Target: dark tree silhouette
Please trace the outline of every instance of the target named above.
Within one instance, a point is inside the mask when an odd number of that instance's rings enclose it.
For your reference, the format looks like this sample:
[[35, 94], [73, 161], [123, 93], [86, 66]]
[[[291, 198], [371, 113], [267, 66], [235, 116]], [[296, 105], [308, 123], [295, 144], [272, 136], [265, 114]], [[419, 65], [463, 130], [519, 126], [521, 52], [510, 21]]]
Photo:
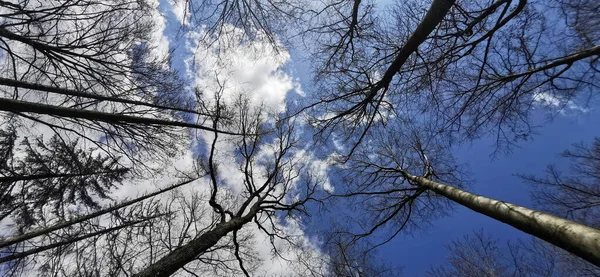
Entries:
[[[599, 230], [537, 211], [469, 193], [459, 188], [462, 182], [457, 166], [453, 164], [449, 148], [459, 142], [495, 135], [497, 150], [505, 150], [518, 141], [530, 138], [533, 130], [530, 120], [533, 109], [545, 105], [554, 109], [567, 110], [598, 88], [597, 64], [600, 48], [592, 30], [586, 31], [570, 22], [584, 19], [590, 11], [598, 11], [597, 5], [578, 1], [553, 1], [547, 5], [525, 1], [433, 1], [428, 3], [398, 4], [391, 12], [392, 16], [382, 16], [367, 3], [356, 1], [339, 10], [342, 21], [321, 27], [325, 43], [317, 46], [317, 57], [321, 61], [317, 68], [318, 86], [316, 100], [299, 111], [308, 111], [314, 124], [322, 138], [344, 141], [345, 145], [338, 150], [341, 154], [343, 185], [349, 191], [335, 196], [355, 198], [365, 209], [367, 223], [354, 233], [357, 240], [392, 226], [390, 239], [407, 227], [412, 227], [444, 213], [448, 199], [504, 222], [568, 250], [599, 266], [597, 237]], [[550, 23], [558, 20], [565, 25]], [[343, 26], [340, 31], [332, 26]], [[362, 29], [360, 23], [370, 27]]]
[[[255, 0], [224, 1], [218, 0], [176, 0], [172, 2], [181, 9], [183, 13], [179, 15], [184, 24], [191, 22], [197, 26], [205, 26], [204, 30], [206, 36], [213, 36], [216, 38], [223, 36], [227, 36], [231, 27], [235, 27], [244, 32], [248, 39], [254, 39], [261, 36], [274, 45], [278, 44], [276, 36], [285, 32], [291, 29], [289, 25], [296, 25], [300, 19], [310, 15], [322, 12], [322, 8], [308, 1], [296, 0], [275, 1]], [[312, 6], [316, 6], [313, 11]]]
[[[432, 1], [431, 6], [418, 2], [399, 3], [386, 15], [369, 4], [354, 0], [354, 8], [348, 7], [339, 10], [340, 17], [357, 19], [322, 25], [319, 29], [323, 44], [317, 44], [316, 58], [321, 61], [316, 69], [318, 82], [317, 99], [305, 108], [312, 111], [313, 122], [325, 137], [332, 133], [350, 140], [356, 145], [362, 141], [370, 128], [386, 124], [390, 120], [414, 120], [414, 114], [421, 114], [420, 121], [425, 121], [448, 142], [476, 139], [484, 135], [496, 135], [498, 150], [509, 150], [514, 143], [531, 137], [533, 130], [530, 119], [534, 107], [546, 105], [556, 109], [567, 109], [571, 102], [585, 103], [585, 99], [598, 87], [597, 59], [600, 53], [599, 41], [594, 29], [578, 23], [599, 10], [598, 5], [582, 1], [550, 1], [546, 4], [503, 0], [497, 1]], [[355, 148], [348, 148], [346, 154], [352, 154]], [[552, 24], [555, 20], [566, 24]]]
[[414, 125], [411, 134], [393, 131], [391, 122], [386, 129], [371, 130], [371, 134], [365, 137], [368, 142], [358, 146], [355, 152], [341, 168], [340, 175], [344, 177], [338, 186], [344, 185], [346, 191], [332, 195], [336, 197], [349, 197], [356, 201], [358, 222], [362, 222], [358, 227], [345, 232], [354, 238], [348, 242], [353, 243], [378, 233], [386, 234], [387, 238], [380, 240], [373, 248], [389, 241], [402, 231], [425, 227], [431, 220], [448, 212], [448, 204], [452, 202], [462, 205], [476, 212], [486, 215], [546, 241], [566, 250], [584, 259], [593, 264], [598, 265], [597, 249], [599, 245], [597, 241], [600, 231], [588, 226], [549, 214], [474, 194], [462, 189], [461, 167], [452, 162], [450, 149], [444, 147], [444, 143], [436, 141], [439, 137], [427, 137], [428, 130]]
[[[74, 197], [80, 206], [88, 200], [93, 212], [62, 222], [50, 221], [22, 234], [0, 241], [0, 245], [10, 253], [0, 261], [17, 263], [9, 267], [11, 272], [27, 274], [27, 266], [34, 261], [40, 263], [44, 271], [69, 275], [106, 274], [128, 274], [135, 273], [139, 276], [168, 276], [178, 272], [250, 275], [257, 267], [249, 229], [257, 229], [270, 239], [274, 251], [284, 259], [289, 259], [289, 254], [280, 253], [282, 247], [303, 248], [302, 242], [288, 232], [281, 221], [286, 215], [293, 219], [297, 213], [306, 214], [305, 207], [320, 190], [322, 178], [312, 173], [305, 157], [298, 152], [293, 121], [276, 119], [267, 124], [262, 108], [251, 106], [249, 101], [241, 97], [233, 103], [227, 103], [227, 109], [219, 93], [214, 102], [204, 103], [205, 107], [217, 111], [212, 119], [214, 131], [207, 139], [210, 148], [198, 158], [197, 166], [189, 170], [189, 176], [209, 186], [188, 192], [177, 188], [192, 182], [187, 181], [156, 193], [109, 207], [100, 209], [93, 199], [78, 199], [96, 192], [93, 179], [60, 179], [64, 176], [50, 178], [52, 191], [43, 199], [37, 194], [30, 197], [17, 193], [21, 198], [66, 204]], [[227, 160], [218, 149], [222, 143], [232, 144], [235, 151], [224, 155], [234, 155], [237, 170], [242, 177], [239, 181], [241, 192], [234, 194], [229, 187], [226, 175], [234, 173], [219, 170]], [[239, 129], [242, 135], [222, 137], [216, 130], [225, 119]], [[27, 161], [30, 165], [50, 163], [49, 157], [60, 160], [64, 154], [55, 152], [50, 148], [51, 155], [35, 152], [37, 160]], [[100, 166], [107, 163], [103, 160], [70, 165], [85, 170], [87, 163], [95, 166], [94, 174], [105, 178], [99, 172]], [[324, 268], [317, 268], [319, 263], [308, 255], [302, 258], [310, 263], [312, 272], [323, 272]], [[119, 180], [100, 179], [97, 184], [101, 186], [105, 184], [116, 185]], [[39, 177], [34, 184], [44, 185]], [[73, 257], [78, 264], [68, 264]], [[172, 189], [174, 194], [164, 194]], [[77, 184], [88, 184], [80, 188]], [[300, 251], [294, 255], [305, 255]], [[297, 268], [301, 272], [308, 269]], [[57, 147], [66, 147], [58, 143]]]
[[428, 271], [426, 276], [437, 277], [464, 276], [515, 277], [520, 276], [525, 277], [544, 276], [548, 277], [555, 276], [584, 276], [579, 275], [575, 272], [561, 271], [556, 257], [543, 242], [536, 240], [526, 241], [508, 242], [504, 247], [496, 240], [480, 231], [452, 241], [447, 247], [450, 252], [447, 263], [441, 266], [432, 268]]
[[[316, 176], [301, 153], [295, 116], [305, 111], [321, 138], [343, 140], [339, 170], [345, 188], [328, 197], [354, 199], [367, 219], [362, 225], [334, 233], [331, 268], [335, 274], [377, 275], [391, 272], [370, 260], [371, 251], [381, 243], [360, 245], [366, 238], [383, 229], [391, 232], [383, 244], [403, 230], [421, 228], [433, 218], [444, 215], [453, 201], [539, 237], [600, 266], [600, 230], [537, 211], [462, 191], [464, 179], [449, 150], [454, 143], [495, 134], [498, 148], [506, 151], [514, 143], [531, 137], [530, 110], [542, 105], [565, 110], [598, 87], [599, 34], [593, 29], [600, 5], [587, 0], [555, 0], [544, 4], [520, 0], [443, 0], [402, 2], [384, 13], [369, 1], [183, 1], [183, 21], [194, 20], [194, 27], [206, 26], [202, 34], [215, 40], [239, 30], [244, 34], [236, 43], [247, 44], [258, 38], [277, 46], [280, 35], [287, 44], [301, 38], [312, 54], [317, 88], [310, 103], [289, 116], [271, 115], [242, 96], [234, 101], [224, 98], [222, 82], [219, 91], [189, 91], [169, 64], [169, 52], [155, 38], [156, 7], [145, 1], [0, 1], [0, 62], [0, 109], [3, 113], [0, 132], [0, 201], [0, 220], [12, 220], [11, 233], [1, 242], [3, 271], [16, 275], [40, 272], [49, 275], [111, 275], [166, 276], [182, 272], [192, 275], [205, 273], [251, 275], [258, 270], [251, 229], [269, 238], [274, 253], [284, 260], [280, 243], [303, 250], [302, 242], [286, 231], [285, 220], [298, 220], [297, 214], [307, 214], [306, 205], [317, 200], [323, 180]], [[151, 195], [107, 206], [112, 191], [129, 177], [152, 179], [159, 170], [149, 163], [169, 163], [191, 139], [206, 143], [196, 154], [196, 167], [169, 176], [183, 181]], [[328, 271], [309, 254], [295, 253], [313, 275]], [[289, 37], [287, 23], [295, 23], [301, 35]], [[240, 177], [235, 187], [228, 178], [235, 173]], [[578, 190], [587, 180], [575, 179]], [[197, 179], [193, 189], [181, 187]], [[187, 132], [193, 128], [207, 133]]]
[[131, 160], [136, 160], [140, 154], [161, 151], [167, 154], [176, 150], [176, 141], [181, 141], [182, 135], [176, 127], [209, 128], [181, 120], [192, 116], [205, 117], [194, 107], [189, 106], [183, 85], [169, 65], [169, 52], [154, 37], [158, 31], [155, 16], [159, 16], [155, 7], [145, 1], [82, 1], [62, 0], [36, 3], [29, 1], [21, 1], [17, 3], [1, 2], [3, 10], [0, 32], [0, 47], [3, 53], [0, 81], [0, 110], [8, 112], [10, 124], [21, 129], [48, 128], [67, 142], [70, 138], [80, 138], [92, 143], [105, 152], [119, 153]]
[[[66, 143], [55, 135], [50, 139], [48, 143], [44, 143], [40, 137], [31, 142], [26, 138], [22, 142], [24, 158], [13, 158], [6, 161], [12, 163], [2, 173], [0, 180], [3, 192], [2, 199], [1, 219], [17, 213], [18, 223], [24, 227], [33, 225], [38, 221], [44, 220], [44, 210], [51, 207], [53, 213], [60, 217], [65, 217], [65, 206], [77, 203], [86, 206], [94, 208], [98, 207], [97, 199], [109, 199], [107, 193], [120, 184], [129, 170], [120, 166], [117, 159], [105, 156], [90, 154], [94, 149], [81, 149], [76, 141]], [[7, 152], [13, 152], [13, 149], [1, 149]]]

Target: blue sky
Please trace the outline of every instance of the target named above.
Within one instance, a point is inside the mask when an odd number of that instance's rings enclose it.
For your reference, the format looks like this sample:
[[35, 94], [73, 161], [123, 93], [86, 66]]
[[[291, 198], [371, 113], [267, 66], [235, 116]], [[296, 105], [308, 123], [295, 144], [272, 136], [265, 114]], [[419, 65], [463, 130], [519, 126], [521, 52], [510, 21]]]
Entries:
[[[528, 207], [533, 207], [530, 197], [530, 188], [514, 174], [521, 173], [542, 175], [547, 164], [554, 164], [565, 167], [567, 161], [560, 158], [560, 153], [575, 143], [583, 142], [587, 143], [600, 134], [596, 126], [600, 126], [600, 115], [598, 103], [590, 103], [590, 110], [584, 113], [570, 113], [562, 114], [554, 111], [552, 120], [547, 119], [552, 111], [540, 108], [534, 112], [533, 122], [539, 126], [533, 140], [522, 142], [509, 154], [500, 154], [493, 158], [491, 156], [495, 146], [493, 137], [486, 137], [468, 144], [457, 146], [454, 152], [458, 162], [466, 164], [474, 181], [472, 186], [466, 187], [469, 191], [489, 197]], [[507, 225], [455, 204], [455, 210], [447, 217], [433, 221], [431, 228], [408, 235], [401, 235], [379, 249], [380, 258], [392, 264], [404, 267], [405, 276], [419, 276], [432, 266], [438, 266], [444, 263], [448, 253], [445, 246], [453, 240], [480, 230], [500, 240], [502, 245], [506, 240], [527, 239], [528, 235]], [[173, 64], [176, 69], [185, 72], [184, 58], [190, 54], [182, 44], [185, 40], [175, 34], [180, 26], [172, 24], [176, 18], [170, 11], [166, 0], [160, 0], [163, 13], [168, 18], [165, 33], [170, 39], [171, 47], [176, 47], [173, 53]], [[303, 86], [305, 92], [310, 90], [312, 80], [309, 67], [302, 54], [291, 50], [291, 61], [286, 64], [285, 71]], [[288, 93], [288, 100], [297, 97], [297, 95]], [[326, 228], [329, 226], [312, 226], [317, 229]]]

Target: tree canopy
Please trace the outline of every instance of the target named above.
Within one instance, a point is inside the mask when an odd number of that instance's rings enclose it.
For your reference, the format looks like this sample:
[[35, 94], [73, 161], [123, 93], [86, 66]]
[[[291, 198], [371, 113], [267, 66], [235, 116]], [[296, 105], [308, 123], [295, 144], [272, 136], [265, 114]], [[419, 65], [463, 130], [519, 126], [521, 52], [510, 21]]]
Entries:
[[[553, 116], [580, 116], [592, 107], [599, 81], [600, 33], [597, 29], [600, 4], [590, 0], [476, 0], [386, 1], [219, 0], [57, 0], [45, 1], [15, 0], [0, 2], [0, 274], [10, 276], [401, 276], [401, 261], [393, 266], [380, 260], [377, 249], [400, 236], [435, 227], [437, 219], [450, 215], [456, 203], [539, 238], [502, 252], [495, 241], [480, 232], [451, 243], [449, 265], [430, 269], [430, 276], [546, 276], [567, 271], [594, 274], [600, 264], [600, 230], [596, 219], [600, 184], [600, 140], [589, 146], [580, 144], [562, 154], [574, 163], [564, 172], [550, 164], [545, 175], [520, 171], [523, 180], [531, 185], [536, 210], [469, 192], [473, 186], [487, 186], [470, 178], [468, 167], [455, 157], [457, 147], [483, 140], [493, 141], [492, 157], [509, 154], [537, 136], [536, 116], [541, 109]], [[297, 64], [311, 80], [298, 80], [292, 65]], [[541, 265], [558, 266], [555, 272]]]

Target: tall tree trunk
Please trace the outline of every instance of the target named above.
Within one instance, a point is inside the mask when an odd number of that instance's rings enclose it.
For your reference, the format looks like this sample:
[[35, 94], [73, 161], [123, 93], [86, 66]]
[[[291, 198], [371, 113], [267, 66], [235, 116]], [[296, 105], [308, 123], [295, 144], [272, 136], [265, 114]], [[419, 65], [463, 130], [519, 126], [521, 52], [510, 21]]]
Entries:
[[2, 248], [21, 242], [43, 235], [48, 234], [54, 231], [68, 227], [103, 215], [140, 202], [147, 199], [190, 183], [198, 179], [196, 179], [185, 181], [177, 184], [143, 196], [127, 201], [102, 209], [87, 215], [82, 216], [47, 227], [34, 230], [24, 234], [3, 240], [0, 240], [0, 248]]
[[510, 225], [520, 230], [544, 240], [568, 251], [577, 256], [582, 258], [596, 266], [600, 266], [600, 230], [591, 227], [558, 217], [538, 211], [474, 194], [457, 188], [405, 173], [406, 178], [411, 180], [417, 184], [477, 212], [488, 216]]
[[0, 111], [6, 111], [18, 113], [27, 112], [50, 115], [58, 117], [73, 118], [110, 123], [114, 124], [153, 125], [183, 127], [198, 129], [232, 135], [241, 135], [237, 133], [219, 130], [197, 124], [168, 120], [157, 118], [152, 118], [104, 112], [63, 107], [31, 102], [9, 99], [0, 97]]
[[0, 77], [0, 85], [18, 88], [22, 88], [45, 92], [58, 94], [72, 96], [81, 97], [105, 101], [136, 105], [150, 107], [165, 110], [170, 110], [201, 115], [202, 116], [207, 116], [207, 114], [196, 111], [195, 110], [172, 106], [166, 106], [137, 100], [127, 99], [111, 96], [107, 96], [98, 94], [88, 93], [81, 91], [34, 83], [31, 83], [23, 81]]
[[148, 218], [127, 222], [121, 225], [114, 227], [104, 229], [99, 231], [93, 232], [79, 236], [74, 236], [68, 237], [64, 240], [46, 245], [41, 246], [30, 249], [20, 252], [10, 253], [12, 254], [0, 257], [0, 264], [8, 262], [22, 258], [42, 252], [51, 249], [67, 245], [90, 238], [106, 234], [147, 221], [164, 215], [165, 214], [160, 214]]
[[241, 229], [246, 224], [251, 221], [253, 217], [257, 214], [259, 207], [255, 204], [248, 214], [242, 217], [235, 217], [227, 221], [220, 222], [212, 229], [193, 239], [186, 244], [176, 249], [149, 266], [140, 272], [134, 275], [134, 277], [166, 277], [171, 275], [218, 243], [219, 240], [227, 235], [231, 232]]
[[392, 63], [385, 72], [381, 80], [381, 87], [383, 87], [387, 90], [395, 74], [397, 74], [408, 59], [428, 37], [430, 33], [434, 31], [437, 26], [444, 18], [449, 11], [451, 7], [455, 4], [456, 0], [434, 0], [431, 5], [426, 14], [415, 30], [411, 35], [407, 41], [402, 47]]

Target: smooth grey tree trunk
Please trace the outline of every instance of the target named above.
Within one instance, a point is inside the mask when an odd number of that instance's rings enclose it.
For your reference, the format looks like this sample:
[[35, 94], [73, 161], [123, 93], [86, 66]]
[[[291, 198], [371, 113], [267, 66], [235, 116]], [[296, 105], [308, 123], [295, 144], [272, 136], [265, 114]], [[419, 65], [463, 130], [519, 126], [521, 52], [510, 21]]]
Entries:
[[510, 225], [520, 230], [544, 240], [570, 252], [575, 255], [582, 258], [596, 266], [600, 266], [600, 230], [562, 218], [538, 211], [474, 194], [454, 187], [405, 173], [406, 178], [411, 180], [417, 184], [477, 212], [488, 216]]

